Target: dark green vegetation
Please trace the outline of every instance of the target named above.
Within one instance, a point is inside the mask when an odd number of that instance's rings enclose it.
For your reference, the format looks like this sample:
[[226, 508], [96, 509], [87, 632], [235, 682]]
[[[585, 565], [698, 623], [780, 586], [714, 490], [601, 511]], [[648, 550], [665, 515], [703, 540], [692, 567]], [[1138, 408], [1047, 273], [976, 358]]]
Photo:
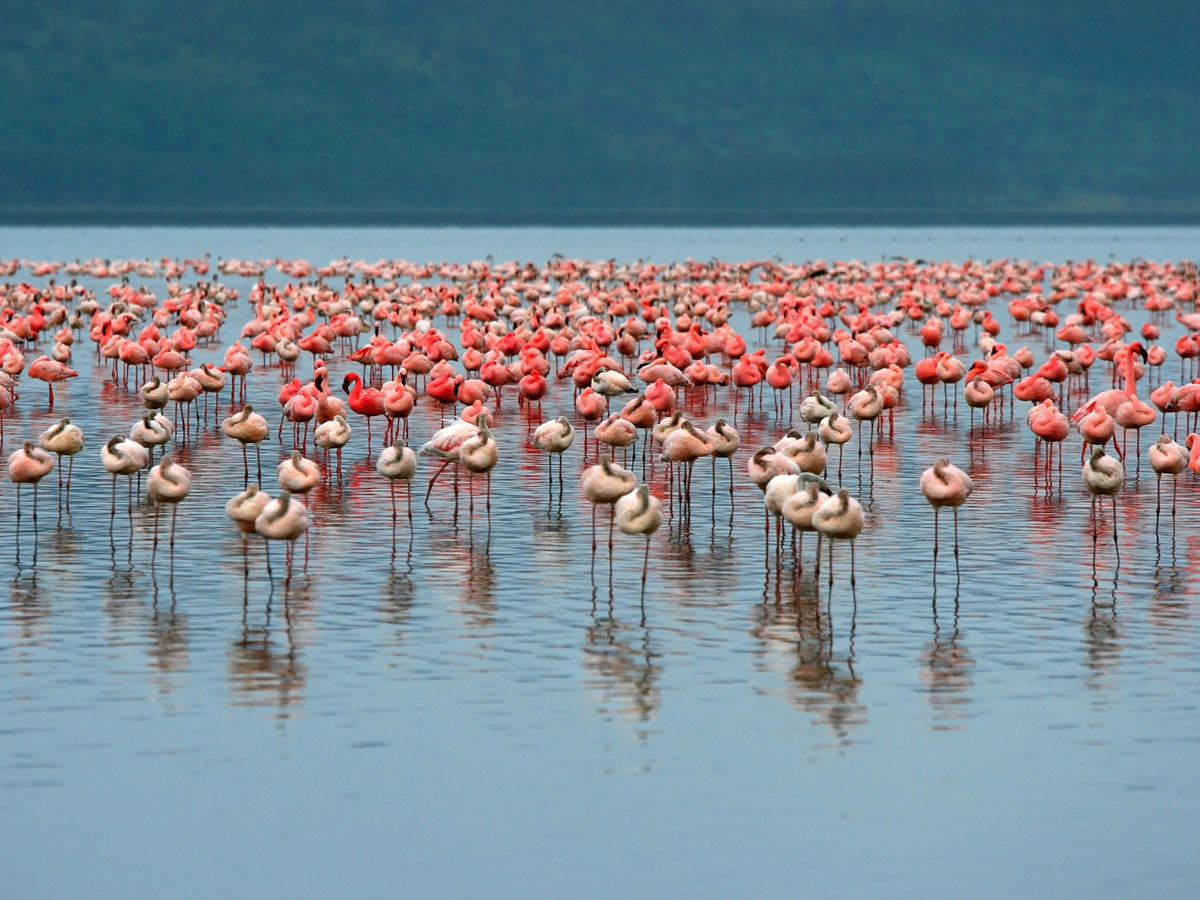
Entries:
[[0, 64], [0, 208], [7, 210], [172, 210], [185, 217], [207, 210], [354, 210], [377, 215], [637, 218], [633, 213], [802, 220], [813, 213], [936, 214], [1200, 215], [1200, 68], [1195, 49], [1200, 13], [1196, 0], [1055, 2], [697, 0], [691, 3], [632, 0], [579, 4], [567, 0], [307, 3], [290, 0], [113, 0], [42, 0], [8, 5]]

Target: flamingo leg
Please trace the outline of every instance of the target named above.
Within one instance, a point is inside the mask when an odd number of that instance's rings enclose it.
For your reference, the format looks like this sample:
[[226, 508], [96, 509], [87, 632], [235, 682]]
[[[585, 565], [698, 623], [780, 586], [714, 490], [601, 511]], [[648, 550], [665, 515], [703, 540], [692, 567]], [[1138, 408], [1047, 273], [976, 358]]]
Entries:
[[647, 533], [641, 582], [641, 591], [640, 602], [643, 624], [645, 620], [645, 590], [647, 578], [648, 563], [650, 547], [650, 535]]
[[1117, 565], [1120, 569], [1121, 561], [1121, 545], [1117, 543], [1117, 498], [1116, 494], [1112, 494], [1112, 547], [1116, 551], [1117, 557]]

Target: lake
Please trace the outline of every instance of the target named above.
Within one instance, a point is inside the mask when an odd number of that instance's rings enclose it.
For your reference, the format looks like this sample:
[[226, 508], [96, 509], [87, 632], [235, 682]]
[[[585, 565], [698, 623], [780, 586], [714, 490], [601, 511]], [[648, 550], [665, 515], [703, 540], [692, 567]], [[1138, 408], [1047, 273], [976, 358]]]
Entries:
[[[868, 507], [852, 592], [839, 546], [835, 584], [812, 580], [810, 540], [803, 573], [765, 554], [761, 495], [744, 473], [748, 455], [786, 430], [769, 403], [744, 418], [731, 495], [726, 470], [697, 466], [690, 518], [674, 507], [652, 542], [645, 610], [638, 601], [643, 542], [621, 534], [591, 555], [591, 508], [578, 490], [583, 435], [567, 454], [565, 490], [548, 494], [544, 456], [526, 445], [530, 424], [509, 393], [495, 418], [501, 460], [491, 480], [490, 519], [480, 492], [471, 519], [464, 480], [456, 509], [449, 475], [421, 502], [432, 468], [425, 459], [414, 486], [411, 529], [402, 509], [393, 543], [389, 494], [357, 421], [341, 479], [314, 491], [312, 533], [285, 591], [279, 547], [272, 589], [259, 541], [244, 542], [223, 514], [224, 501], [242, 487], [241, 454], [212, 419], [175, 453], [196, 479], [179, 512], [177, 548], [149, 557], [154, 509], [119, 486], [116, 519], [98, 448], [139, 418], [140, 404], [80, 340], [73, 363], [81, 376], [58, 387], [52, 413], [32, 382], [5, 421], [5, 454], [67, 414], [89, 434], [63, 511], [50, 478], [42, 486], [35, 565], [29, 518], [0, 562], [0, 883], [9, 897], [647, 896], [1188, 896], [1200, 888], [1194, 843], [1200, 796], [1200, 630], [1197, 626], [1198, 484], [1184, 472], [1176, 518], [1156, 517], [1154, 477], [1146, 462], [1119, 499], [1120, 568], [1106, 531], [1095, 559], [1077, 435], [1067, 441], [1061, 488], [1034, 483], [1032, 439], [1019, 409], [984, 432], [959, 415], [922, 416], [911, 371], [893, 435], [861, 458], [850, 443], [841, 482]], [[1196, 259], [1200, 228], [196, 228], [0, 228], [0, 259], [216, 257], [546, 261], [553, 254], [617, 260], [747, 259]], [[932, 513], [916, 487], [921, 471], [944, 453], [973, 474], [976, 492], [962, 512], [960, 573], [946, 551], [932, 569]], [[243, 292], [216, 346], [191, 356], [216, 361], [254, 312], [244, 298], [252, 280], [221, 277]], [[275, 425], [280, 372], [255, 367], [248, 397]], [[409, 424], [414, 444], [440, 426], [438, 409], [423, 399]], [[1002, 303], [993, 305], [1007, 341], [1045, 355], [1040, 338], [1018, 338]], [[570, 389], [557, 384], [543, 403], [545, 418], [572, 411]], [[726, 399], [687, 409], [703, 425], [733, 410]], [[273, 438], [263, 449], [264, 487], [282, 455]], [[13, 523], [14, 485], [0, 479], [0, 508]], [[658, 462], [649, 477], [666, 502], [665, 468]], [[755, 339], [744, 312], [734, 323]]]

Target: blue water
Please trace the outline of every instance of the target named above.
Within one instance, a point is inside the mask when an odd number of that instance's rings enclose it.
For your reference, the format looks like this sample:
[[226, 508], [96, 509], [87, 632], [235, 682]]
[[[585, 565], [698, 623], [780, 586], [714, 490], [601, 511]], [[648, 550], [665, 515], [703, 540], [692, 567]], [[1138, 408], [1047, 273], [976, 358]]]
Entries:
[[[65, 413], [85, 427], [90, 443], [76, 463], [70, 513], [60, 512], [53, 484], [42, 484], [36, 567], [27, 517], [19, 549], [0, 558], [0, 833], [0, 893], [7, 897], [446, 896], [1189, 896], [1200, 887], [1193, 837], [1200, 792], [1200, 632], [1197, 627], [1198, 490], [1195, 478], [1180, 478], [1178, 517], [1155, 530], [1155, 484], [1146, 464], [1119, 501], [1120, 569], [1104, 530], [1096, 561], [1074, 437], [1068, 443], [1061, 489], [1034, 488], [1031, 440], [1020, 412], [983, 434], [966, 417], [923, 419], [911, 383], [892, 438], [861, 462], [850, 444], [841, 481], [868, 506], [853, 593], [844, 577], [814, 585], [808, 544], [803, 574], [764, 558], [760, 494], [744, 477], [745, 456], [785, 430], [769, 405], [744, 420], [732, 504], [724, 471], [697, 467], [691, 521], [674, 512], [653, 539], [645, 613], [638, 602], [642, 542], [618, 534], [610, 582], [605, 532], [593, 562], [590, 509], [575, 487], [584, 462], [579, 438], [566, 459], [566, 490], [548, 500], [544, 459], [524, 445], [528, 424], [509, 393], [496, 420], [502, 460], [493, 476], [490, 525], [478, 492], [472, 521], [463, 481], [457, 516], [448, 476], [422, 506], [429, 466], [418, 474], [411, 532], [404, 511], [392, 545], [389, 498], [359, 427], [345, 457], [345, 479], [315, 493], [308, 559], [284, 590], [280, 548], [271, 590], [259, 541], [244, 543], [224, 517], [223, 500], [241, 488], [241, 454], [210, 425], [176, 453], [197, 479], [181, 510], [174, 561], [161, 546], [151, 566], [152, 508], [139, 502], [127, 518], [123, 484], [110, 537], [110, 483], [98, 464], [99, 444], [137, 419], [138, 403], [107, 380], [85, 341], [51, 414], [35, 385], [6, 419], [6, 452]], [[218, 255], [245, 258], [547, 259], [550, 254], [627, 259], [787, 258], [1195, 259], [1200, 229], [336, 229], [0, 228], [0, 258], [53, 259]], [[932, 573], [929, 509], [915, 487], [921, 470], [943, 452], [972, 472], [977, 490], [963, 513], [961, 577], [947, 552]], [[274, 421], [280, 374], [270, 367], [251, 374], [250, 399]], [[217, 358], [251, 313], [239, 302], [217, 346], [193, 359]], [[438, 411], [422, 403], [411, 422], [414, 443], [438, 427]], [[546, 417], [571, 410], [569, 390], [559, 385], [543, 404]], [[10, 523], [14, 486], [0, 481], [0, 508]], [[265, 484], [281, 453], [274, 442], [263, 450]], [[704, 425], [729, 407], [688, 409]], [[650, 479], [666, 499], [661, 464]]]

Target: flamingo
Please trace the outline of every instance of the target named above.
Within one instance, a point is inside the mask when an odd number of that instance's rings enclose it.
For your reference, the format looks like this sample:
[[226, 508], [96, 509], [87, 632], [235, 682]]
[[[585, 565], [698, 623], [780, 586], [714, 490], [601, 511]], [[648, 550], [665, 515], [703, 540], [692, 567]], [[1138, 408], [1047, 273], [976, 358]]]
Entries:
[[385, 414], [385, 403], [384, 396], [381, 390], [374, 388], [363, 388], [361, 377], [356, 373], [349, 373], [343, 379], [342, 388], [348, 395], [348, 402], [351, 410], [367, 419], [368, 449], [369, 453], [371, 444], [371, 418]]
[[36, 559], [37, 514], [37, 488], [40, 481], [55, 465], [49, 453], [38, 447], [31, 441], [25, 441], [22, 447], [11, 454], [8, 459], [7, 466], [9, 477], [16, 486], [17, 500], [17, 513], [16, 532], [19, 536], [21, 512], [21, 485], [26, 484], [33, 484], [33, 514], [35, 541], [35, 563]]
[[597, 441], [604, 443], [613, 448], [626, 448], [637, 442], [637, 428], [617, 412], [595, 426], [594, 433]]
[[[874, 422], [882, 414], [884, 407], [884, 399], [874, 384], [870, 384], [863, 390], [858, 392], [851, 396], [847, 408], [851, 416], [859, 422], [860, 439], [863, 421]], [[873, 438], [868, 444], [869, 450], [873, 454]], [[861, 456], [862, 449], [860, 440], [859, 455]]]
[[244, 485], [248, 483], [248, 469], [247, 444], [254, 444], [256, 450], [257, 476], [260, 483], [262, 478], [260, 444], [269, 437], [269, 427], [265, 418], [254, 411], [250, 404], [246, 404], [240, 412], [223, 420], [221, 424], [221, 430], [225, 436], [237, 440], [241, 445], [243, 451], [244, 473]]
[[124, 438], [120, 435], [114, 435], [101, 449], [100, 454], [103, 468], [112, 475], [112, 505], [110, 511], [110, 530], [115, 511], [116, 482], [118, 475], [125, 475], [129, 480], [129, 495], [128, 512], [132, 522], [132, 477], [149, 464], [149, 453], [143, 445], [132, 439]]
[[160, 380], [159, 376], [155, 375], [139, 389], [139, 395], [145, 407], [151, 410], [158, 410], [164, 408], [170, 397], [168, 386]]
[[395, 486], [397, 481], [403, 481], [406, 485], [408, 517], [411, 525], [412, 516], [411, 507], [411, 483], [417, 471], [417, 457], [413, 450], [407, 446], [403, 439], [397, 439], [392, 445], [383, 449], [376, 463], [376, 470], [388, 480], [392, 503], [393, 539], [394, 545], [394, 529], [397, 516], [396, 507]]
[[169, 547], [173, 556], [178, 505], [190, 492], [192, 481], [190, 471], [182, 465], [174, 464], [170, 455], [164, 455], [158, 464], [151, 469], [147, 481], [147, 492], [155, 504], [154, 533], [151, 559], [153, 564], [158, 542], [158, 529], [159, 507], [164, 503], [172, 505], [172, 514]]
[[337, 466], [339, 482], [342, 476], [342, 449], [349, 441], [352, 435], [352, 429], [341, 415], [337, 415], [334, 420], [320, 424], [314, 431], [314, 444], [325, 451], [327, 469], [328, 467], [328, 455], [330, 450], [336, 450], [337, 456]]
[[39, 446], [44, 450], [57, 454], [58, 459], [60, 503], [62, 487], [61, 460], [64, 455], [69, 458], [67, 481], [66, 505], [69, 510], [70, 503], [70, 486], [74, 456], [83, 450], [85, 442], [83, 431], [76, 425], [72, 424], [69, 418], [64, 417], [39, 436]]
[[646, 541], [641, 580], [641, 604], [644, 616], [644, 604], [651, 536], [661, 525], [663, 518], [660, 501], [650, 493], [649, 488], [643, 484], [619, 497], [614, 506], [614, 513], [617, 526], [623, 534], [644, 536]]
[[[799, 545], [797, 552], [797, 572], [802, 572], [803, 536], [805, 532], [815, 531], [812, 521], [813, 516], [822, 503], [830, 497], [828, 489], [823, 480], [799, 475], [793, 477], [797, 479], [798, 489], [785, 499], [781, 508], [781, 516], [792, 525], [794, 534], [798, 535]], [[820, 537], [818, 534], [817, 557], [818, 569], [820, 554]]]
[[851, 581], [852, 589], [856, 582], [855, 561], [855, 541], [864, 526], [864, 514], [861, 504], [850, 496], [847, 490], [843, 488], [820, 505], [812, 515], [812, 525], [819, 534], [830, 541], [829, 552], [829, 585], [833, 584], [833, 542], [837, 540], [846, 540], [850, 541], [851, 566]]
[[[531, 445], [547, 453], [548, 477], [552, 479], [553, 473], [553, 458], [556, 454], [559, 459], [559, 484], [563, 482], [562, 467], [562, 456], [573, 443], [575, 430], [570, 421], [564, 416], [560, 416], [555, 419], [541, 424], [534, 431], [530, 439]], [[552, 480], [549, 483], [552, 497]]]
[[1147, 353], [1140, 342], [1135, 342], [1126, 347], [1122, 363], [1122, 372], [1124, 380], [1124, 388], [1103, 391], [1095, 395], [1077, 410], [1072, 417], [1072, 421], [1077, 421], [1099, 405], [1115, 418], [1119, 408], [1132, 397], [1136, 397], [1136, 363], [1135, 356], [1140, 356], [1144, 362], [1147, 358]]
[[53, 409], [54, 400], [53, 389], [53, 384], [79, 375], [77, 371], [47, 356], [40, 356], [30, 364], [27, 373], [30, 377], [47, 382], [49, 393], [49, 409]]
[[935, 568], [938, 551], [938, 517], [941, 508], [945, 506], [951, 507], [954, 519], [954, 552], [956, 563], [959, 555], [958, 526], [958, 509], [968, 498], [973, 490], [973, 481], [967, 473], [948, 462], [947, 458], [939, 457], [932, 466], [923, 472], [920, 479], [920, 490], [934, 510], [934, 546], [933, 551]]
[[801, 402], [799, 411], [801, 419], [810, 425], [819, 425], [830, 417], [837, 414], [837, 406], [833, 401], [823, 395], [819, 391], [815, 390]]
[[304, 457], [299, 450], [293, 449], [289, 457], [281, 462], [277, 468], [277, 480], [282, 490], [291, 494], [307, 494], [320, 482], [321, 476], [320, 468], [317, 463]]
[[425, 502], [427, 508], [434, 483], [450, 463], [458, 461], [461, 448], [466, 441], [478, 433], [478, 426], [460, 418], [438, 430], [418, 451], [419, 456], [433, 455], [443, 459], [443, 464], [431, 478], [427, 490]]
[[233, 521], [240, 532], [244, 534], [254, 534], [254, 522], [272, 498], [260, 489], [258, 484], [252, 483], [241, 492], [233, 497], [226, 503], [225, 510], [228, 517]]
[[1118, 566], [1120, 562], [1117, 521], [1116, 496], [1121, 489], [1124, 479], [1124, 469], [1119, 461], [1106, 455], [1103, 449], [1098, 447], [1093, 452], [1087, 463], [1084, 464], [1082, 472], [1085, 485], [1091, 496], [1091, 512], [1093, 524], [1093, 560], [1095, 556], [1095, 550], [1098, 537], [1098, 525], [1096, 517], [1096, 503], [1106, 496], [1111, 498], [1113, 513], [1113, 534]]
[[292, 555], [294, 544], [301, 534], [306, 534], [309, 523], [306, 507], [303, 502], [296, 500], [285, 490], [275, 499], [267, 503], [256, 518], [254, 524], [254, 531], [264, 538], [269, 578], [273, 584], [273, 575], [271, 574], [269, 544], [270, 540], [283, 540], [288, 542], [286, 585], [290, 585], [292, 564]]
[[131, 427], [130, 438], [145, 447], [153, 459], [153, 448], [164, 445], [170, 441], [174, 432], [174, 428], [171, 422], [163, 415], [147, 410], [143, 417]]
[[1177, 487], [1177, 476], [1187, 467], [1189, 456], [1187, 449], [1174, 441], [1167, 434], [1162, 434], [1150, 448], [1148, 454], [1151, 467], [1156, 474], [1156, 521], [1161, 511], [1161, 478], [1164, 473], [1172, 476], [1172, 517], [1174, 518], [1176, 510], [1175, 498]]
[[712, 453], [712, 444], [705, 433], [701, 432], [689, 421], [683, 420], [678, 428], [667, 434], [662, 443], [661, 454], [661, 461], [671, 463], [682, 463], [687, 465], [682, 481], [681, 492], [684, 496], [685, 502], [690, 505], [691, 474], [695, 461]]
[[741, 441], [739, 432], [722, 418], [718, 418], [705, 433], [711, 448], [710, 457], [712, 466], [713, 492], [715, 496], [716, 484], [716, 459], [721, 458], [726, 458], [729, 470], [729, 489], [732, 504], [733, 488], [733, 457], [740, 447]]
[[610, 509], [609, 548], [611, 564], [613, 520], [615, 515], [613, 504], [623, 496], [636, 488], [637, 484], [636, 478], [632, 472], [614, 464], [608, 457], [602, 455], [598, 463], [585, 470], [581, 478], [581, 486], [585, 496], [592, 505], [592, 551], [593, 565], [597, 545], [595, 525], [595, 514], [597, 505], [608, 505]]

